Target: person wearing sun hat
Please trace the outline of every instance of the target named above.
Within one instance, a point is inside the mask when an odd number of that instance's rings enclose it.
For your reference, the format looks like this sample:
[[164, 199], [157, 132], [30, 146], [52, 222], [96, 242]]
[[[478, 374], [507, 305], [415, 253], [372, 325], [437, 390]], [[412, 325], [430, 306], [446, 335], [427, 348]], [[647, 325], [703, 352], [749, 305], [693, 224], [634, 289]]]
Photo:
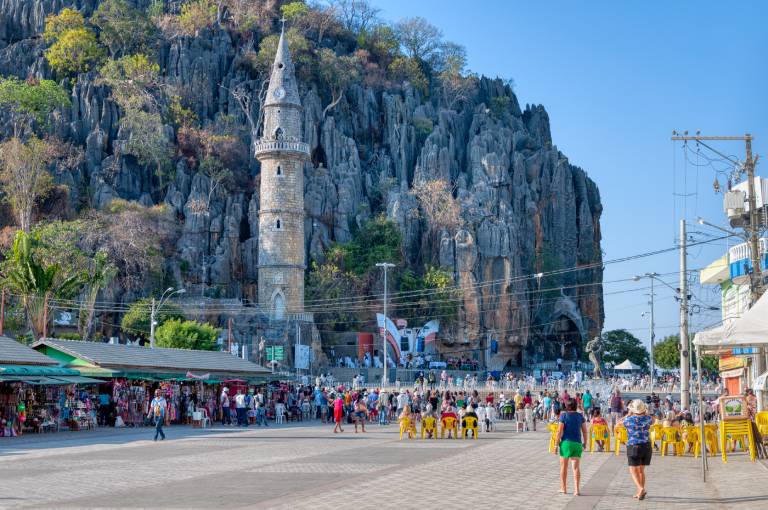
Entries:
[[652, 446], [650, 442], [650, 428], [653, 422], [653, 418], [648, 413], [647, 405], [641, 400], [637, 399], [630, 402], [627, 407], [628, 415], [621, 421], [627, 432], [627, 455], [630, 474], [637, 488], [634, 498], [642, 500], [646, 497], [646, 482], [645, 467], [650, 465], [652, 454]]

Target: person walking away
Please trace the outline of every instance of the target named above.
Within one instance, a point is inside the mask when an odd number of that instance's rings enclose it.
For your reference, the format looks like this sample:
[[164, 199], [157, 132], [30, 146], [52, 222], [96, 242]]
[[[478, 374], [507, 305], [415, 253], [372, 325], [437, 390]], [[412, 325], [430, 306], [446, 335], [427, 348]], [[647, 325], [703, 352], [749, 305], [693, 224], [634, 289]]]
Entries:
[[624, 408], [624, 404], [622, 400], [620, 390], [616, 389], [610, 399], [609, 405], [610, 409], [610, 415], [611, 429], [614, 430], [617, 422], [622, 419]]
[[582, 397], [583, 406], [585, 418], [589, 419], [592, 406], [592, 396], [590, 390], [586, 390]]
[[567, 474], [569, 461], [572, 466], [575, 487], [574, 496], [580, 495], [580, 460], [583, 450], [586, 446], [586, 439], [587, 435], [586, 424], [583, 415], [577, 411], [577, 404], [575, 400], [569, 400], [565, 405], [566, 412], [561, 414], [557, 433], [556, 442], [559, 446], [560, 462], [560, 493], [565, 494], [567, 490]]
[[237, 423], [237, 427], [247, 426], [246, 407], [246, 402], [245, 395], [243, 394], [241, 389], [238, 389], [235, 398], [235, 403]]
[[485, 428], [486, 432], [490, 432], [492, 427], [496, 420], [496, 410], [491, 402], [487, 402], [485, 409]]
[[155, 397], [151, 402], [148, 417], [153, 420], [156, 428], [155, 431], [154, 441], [157, 441], [159, 435], [163, 441], [165, 436], [163, 429], [164, 420], [166, 415], [167, 402], [164, 398], [160, 389], [156, 389], [155, 392]]
[[649, 431], [653, 421], [652, 417], [647, 414], [648, 406], [641, 400], [635, 399], [627, 406], [628, 415], [620, 421], [627, 430], [627, 455], [630, 474], [637, 488], [634, 498], [644, 500], [647, 494], [645, 469], [650, 463], [652, 455], [652, 450]]
[[333, 412], [335, 425], [334, 429], [334, 433], [343, 432], [343, 428], [341, 426], [344, 415], [344, 400], [339, 392], [336, 397], [334, 401], [334, 410]]
[[366, 407], [365, 399], [362, 395], [359, 396], [354, 409], [355, 417], [354, 421], [355, 431], [356, 434], [358, 431], [358, 422], [362, 428], [362, 432], [365, 433], [365, 422], [368, 416], [367, 405]]
[[221, 407], [222, 413], [222, 425], [232, 425], [231, 414], [229, 394], [228, 395], [229, 389], [226, 387], [224, 387], [220, 396], [219, 402]]

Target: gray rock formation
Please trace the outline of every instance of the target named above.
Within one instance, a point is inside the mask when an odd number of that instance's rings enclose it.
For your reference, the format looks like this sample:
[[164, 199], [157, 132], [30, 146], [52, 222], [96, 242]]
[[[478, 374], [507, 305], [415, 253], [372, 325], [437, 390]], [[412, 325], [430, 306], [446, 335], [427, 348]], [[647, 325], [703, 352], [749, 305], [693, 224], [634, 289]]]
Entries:
[[[310, 144], [313, 161], [305, 166], [306, 249], [310, 260], [320, 260], [331, 242], [349, 240], [355, 227], [383, 211], [397, 223], [402, 233], [407, 263], [415, 269], [426, 263], [442, 266], [453, 273], [456, 284], [464, 289], [459, 325], [440, 334], [442, 349], [478, 349], [497, 339], [500, 361], [513, 363], [581, 352], [584, 341], [599, 332], [603, 319], [600, 231], [601, 202], [597, 186], [553, 145], [547, 112], [540, 104], [521, 108], [510, 88], [499, 80], [482, 78], [472, 99], [447, 110], [436, 98], [427, 100], [409, 86], [382, 91], [360, 85], [350, 87], [342, 101], [323, 119], [324, 104], [316, 84], [302, 83], [305, 139]], [[231, 193], [214, 194], [207, 210], [199, 211], [199, 202], [208, 198], [209, 179], [179, 159], [171, 183], [158, 195], [150, 173], [132, 158], [120, 156], [120, 110], [93, 74], [83, 74], [72, 85], [72, 108], [62, 114], [53, 127], [61, 136], [84, 147], [86, 157], [82, 170], [62, 179], [76, 193], [88, 192], [90, 205], [101, 208], [117, 197], [149, 204], [164, 202], [182, 224], [176, 258], [167, 263], [191, 293], [253, 300], [256, 295], [258, 220], [258, 162], [248, 162], [254, 186]], [[162, 41], [157, 55], [165, 81], [192, 101], [192, 108], [205, 123], [229, 114], [245, 125], [245, 119], [229, 92], [237, 83], [258, 83], [239, 62], [240, 42], [221, 29], [208, 29], [195, 36]], [[98, 0], [0, 0], [0, 73], [50, 78], [39, 38], [46, 15], [72, 5], [89, 15]], [[410, 191], [416, 181], [449, 180], [461, 207], [462, 226], [451, 230], [431, 225], [418, 212], [419, 204]], [[585, 269], [550, 276], [553, 269], [579, 267]], [[545, 272], [543, 279], [530, 276]]]

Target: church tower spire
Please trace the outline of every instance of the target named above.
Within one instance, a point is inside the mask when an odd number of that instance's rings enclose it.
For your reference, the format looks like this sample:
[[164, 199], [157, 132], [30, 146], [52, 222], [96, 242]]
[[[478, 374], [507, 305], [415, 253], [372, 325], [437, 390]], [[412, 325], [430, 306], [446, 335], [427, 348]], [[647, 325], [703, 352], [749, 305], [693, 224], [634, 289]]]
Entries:
[[276, 319], [288, 319], [287, 314], [303, 312], [305, 259], [304, 236], [304, 207], [303, 170], [304, 164], [309, 158], [309, 145], [302, 140], [302, 107], [285, 32], [281, 31], [266, 98], [264, 102], [264, 120], [262, 137], [254, 143], [254, 154], [261, 164], [258, 259], [258, 304]]

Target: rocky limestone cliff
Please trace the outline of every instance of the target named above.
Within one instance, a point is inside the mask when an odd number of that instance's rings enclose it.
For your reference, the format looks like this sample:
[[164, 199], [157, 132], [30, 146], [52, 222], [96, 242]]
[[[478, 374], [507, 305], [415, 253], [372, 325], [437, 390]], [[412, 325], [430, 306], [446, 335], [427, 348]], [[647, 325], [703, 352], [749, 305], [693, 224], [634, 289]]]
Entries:
[[[359, 85], [350, 86], [340, 104], [323, 120], [324, 105], [314, 84], [302, 83], [305, 140], [310, 144], [314, 162], [305, 166], [306, 247], [309, 259], [321, 259], [330, 242], [350, 240], [354, 226], [383, 211], [397, 223], [403, 235], [406, 262], [416, 268], [428, 263], [452, 269], [456, 283], [464, 289], [459, 326], [440, 335], [441, 348], [449, 352], [486, 346], [489, 339], [499, 340], [499, 353], [492, 364], [574, 355], [580, 342], [599, 332], [603, 319], [602, 286], [582, 286], [602, 281], [599, 219], [602, 211], [598, 188], [582, 169], [570, 164], [551, 139], [549, 117], [542, 105], [520, 106], [511, 89], [499, 80], [482, 78], [472, 99], [448, 110], [435, 99], [426, 99], [408, 86], [382, 91]], [[167, 262], [172, 273], [190, 289], [203, 285], [214, 289], [223, 298], [256, 298], [258, 219], [258, 163], [251, 158], [248, 169], [255, 184], [249, 189], [215, 199], [205, 214], [189, 206], [208, 193], [209, 180], [178, 159], [173, 180], [162, 196], [157, 196], [150, 176], [132, 158], [116, 155], [121, 139], [119, 108], [109, 99], [111, 93], [90, 74], [83, 74], [72, 84], [72, 105], [53, 126], [59, 136], [83, 146], [87, 157], [81, 167], [56, 179], [68, 185], [73, 209], [86, 203], [99, 209], [116, 196], [148, 205], [163, 202], [172, 208], [181, 225], [176, 258]], [[208, 29], [196, 36], [161, 41], [158, 58], [165, 81], [180, 88], [201, 120], [211, 122], [220, 114], [232, 115], [244, 126], [247, 121], [229, 92], [236, 84], [256, 81], [238, 61], [238, 43], [224, 30]], [[0, 74], [50, 78], [40, 37], [46, 15], [71, 5], [89, 15], [98, 0], [0, 0]], [[449, 180], [460, 203], [463, 226], [454, 230], [438, 230], [415, 213], [419, 205], [409, 191], [417, 180]], [[596, 265], [598, 267], [536, 279], [528, 275], [555, 269]], [[427, 136], [419, 136], [413, 119], [428, 120], [432, 127]], [[497, 97], [509, 97], [502, 111], [488, 109]], [[132, 3], [141, 6], [149, 2], [137, 0]]]

